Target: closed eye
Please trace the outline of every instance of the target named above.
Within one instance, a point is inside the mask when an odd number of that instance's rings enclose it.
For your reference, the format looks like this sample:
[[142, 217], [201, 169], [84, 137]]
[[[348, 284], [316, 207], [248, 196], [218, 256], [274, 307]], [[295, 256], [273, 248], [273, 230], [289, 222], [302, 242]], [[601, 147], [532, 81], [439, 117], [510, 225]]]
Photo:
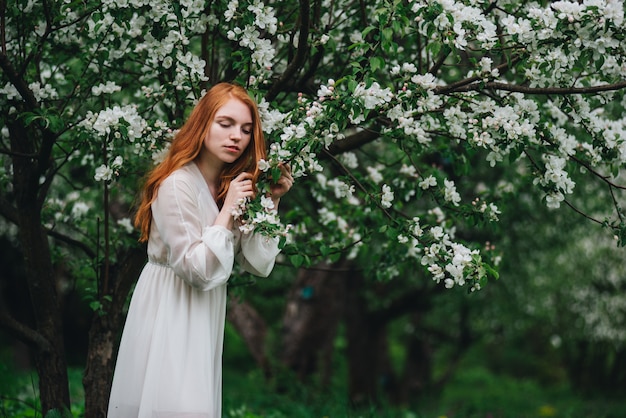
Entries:
[[252, 123], [245, 123], [241, 125], [238, 124], [237, 121], [230, 117], [226, 116], [218, 116], [216, 121], [222, 129], [228, 129], [234, 127], [240, 126], [241, 132], [245, 135], [252, 135]]

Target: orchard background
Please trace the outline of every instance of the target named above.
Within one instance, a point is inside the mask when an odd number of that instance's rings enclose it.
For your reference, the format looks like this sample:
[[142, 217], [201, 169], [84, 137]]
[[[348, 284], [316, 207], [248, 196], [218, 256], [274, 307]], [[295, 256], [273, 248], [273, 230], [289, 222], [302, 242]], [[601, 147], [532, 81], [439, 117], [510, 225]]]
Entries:
[[[259, 102], [270, 151], [268, 175], [279, 162], [290, 162], [298, 181], [282, 205], [278, 226], [250, 207], [250, 215], [266, 233], [283, 235], [283, 255], [271, 278], [261, 281], [241, 274], [232, 279], [225, 369], [246, 366], [258, 373], [259, 386], [281, 394], [300, 383], [323, 399], [327, 394], [353, 408], [392, 405], [410, 409], [442, 394], [467, 368], [468, 358], [491, 373], [608, 395], [626, 391], [626, 283], [623, 246], [626, 241], [623, 170], [626, 159], [626, 27], [623, 1], [381, 1], [304, 0], [294, 1], [0, 0], [0, 264], [0, 314], [3, 372], [34, 369], [38, 416], [72, 413], [68, 370], [81, 370], [81, 416], [104, 417], [126, 304], [146, 255], [130, 222], [142, 179], [204, 91], [221, 80], [245, 85]], [[3, 408], [18, 399], [4, 382]], [[234, 393], [250, 376], [225, 385], [225, 393]], [[234, 408], [231, 416], [254, 416], [242, 409]]]

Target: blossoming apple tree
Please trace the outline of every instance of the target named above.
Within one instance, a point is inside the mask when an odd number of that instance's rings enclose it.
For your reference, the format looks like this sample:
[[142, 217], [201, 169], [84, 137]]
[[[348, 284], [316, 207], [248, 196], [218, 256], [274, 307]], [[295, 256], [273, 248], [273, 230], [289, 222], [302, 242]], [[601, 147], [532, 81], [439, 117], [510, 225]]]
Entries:
[[[108, 390], [96, 387], [109, 379], [124, 302], [143, 260], [130, 219], [141, 177], [163, 154], [190, 107], [211, 84], [228, 79], [245, 85], [259, 102], [269, 147], [269, 160], [260, 162], [270, 182], [279, 163], [290, 163], [298, 181], [284, 213], [279, 216], [263, 201], [248, 202], [240, 211], [246, 229], [282, 236], [285, 256], [297, 267], [343, 258], [361, 264], [367, 276], [380, 280], [403, 280], [421, 266], [425, 278], [448, 288], [463, 286], [478, 291], [490, 277], [497, 277], [498, 255], [473, 238], [471, 231], [496, 221], [521, 184], [531, 184], [550, 208], [564, 207], [603, 227], [623, 245], [626, 235], [619, 175], [626, 158], [625, 116], [626, 30], [622, 0], [535, 2], [465, 0], [287, 1], [233, 0], [229, 1], [105, 0], [0, 1], [1, 206], [4, 234], [13, 238], [26, 260], [26, 278], [32, 301], [33, 323], [26, 323], [2, 308], [2, 323], [34, 348], [44, 411], [69, 405], [58, 296], [62, 279], [76, 276], [93, 284], [89, 293], [95, 313], [85, 384], [88, 416], [103, 416]], [[582, 173], [609, 196], [601, 210], [587, 211], [587, 197], [578, 195], [575, 180]], [[467, 182], [470, 173], [487, 173], [480, 182]]]

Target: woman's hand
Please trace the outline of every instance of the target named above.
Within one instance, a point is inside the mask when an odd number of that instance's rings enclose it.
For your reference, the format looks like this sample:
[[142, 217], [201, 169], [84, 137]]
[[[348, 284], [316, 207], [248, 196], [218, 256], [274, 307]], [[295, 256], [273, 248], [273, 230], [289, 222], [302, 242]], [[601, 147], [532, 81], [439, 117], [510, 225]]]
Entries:
[[231, 210], [234, 207], [239, 204], [241, 199], [250, 198], [250, 199], [254, 198], [254, 185], [252, 179], [252, 174], [244, 172], [234, 178], [231, 182], [224, 201], [224, 208]]
[[240, 205], [241, 201], [247, 198], [253, 199], [255, 195], [254, 190], [254, 185], [252, 179], [252, 174], [244, 172], [234, 178], [231, 182], [227, 193], [225, 197], [223, 206], [215, 221], [215, 225], [221, 225], [229, 229], [233, 227], [233, 211], [237, 209]]
[[290, 166], [287, 164], [280, 164], [281, 175], [277, 182], [270, 186], [270, 196], [276, 205], [281, 197], [285, 195], [291, 188], [293, 184], [294, 180], [292, 175]]

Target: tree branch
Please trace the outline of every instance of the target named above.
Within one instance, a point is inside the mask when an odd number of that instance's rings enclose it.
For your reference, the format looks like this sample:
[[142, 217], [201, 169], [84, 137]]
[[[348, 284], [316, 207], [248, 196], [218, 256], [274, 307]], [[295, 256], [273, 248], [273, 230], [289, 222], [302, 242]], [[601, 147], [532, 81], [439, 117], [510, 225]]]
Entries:
[[595, 176], [605, 182], [609, 187], [621, 190], [626, 190], [626, 186], [622, 186], [617, 184], [610, 180], [610, 176], [603, 175], [597, 171], [592, 168], [589, 164], [574, 156], [569, 156], [570, 159], [583, 167]]
[[392, 223], [394, 219], [390, 212], [384, 207], [382, 205], [379, 200], [374, 197], [367, 189], [352, 173], [352, 172], [345, 167], [341, 162], [337, 160], [335, 156], [331, 154], [325, 149], [321, 151], [328, 156], [352, 181], [362, 192], [370, 197], [376, 204], [379, 208]]
[[376, 131], [372, 130], [362, 130], [345, 138], [345, 139], [334, 142], [329, 146], [328, 150], [328, 154], [332, 155], [336, 155], [359, 148], [364, 145], [375, 140], [380, 137], [380, 133]]
[[3, 309], [0, 312], [0, 325], [8, 331], [15, 337], [29, 345], [36, 347], [38, 350], [46, 352], [51, 350], [51, 346], [48, 340], [35, 330], [14, 319], [7, 311]]
[[[578, 214], [587, 219], [598, 224], [602, 225], [603, 223], [597, 219], [596, 219], [577, 208], [566, 199], [564, 199], [563, 202]], [[541, 172], [541, 168], [527, 150], [524, 150], [524, 154], [528, 159], [533, 167]]]
[[4, 52], [0, 54], [0, 67], [6, 75], [10, 83], [13, 84], [23, 99], [31, 110], [37, 109], [39, 105], [32, 91], [28, 86], [23, 78], [20, 77], [18, 73], [9, 60], [9, 59]]
[[428, 71], [428, 73], [435, 75], [439, 70], [451, 52], [451, 49], [446, 49], [448, 50], [441, 54], [437, 60], [431, 67]]
[[[617, 83], [586, 87], [571, 87], [567, 88], [551, 87], [537, 88], [499, 82], [476, 83], [474, 79], [468, 84], [453, 88], [442, 88], [441, 90], [447, 92], [453, 91], [456, 92], [479, 91], [489, 89], [500, 90], [535, 95], [560, 95], [583, 94], [591, 94], [608, 91], [614, 91], [626, 88], [626, 80]], [[437, 88], [434, 90], [439, 93]]]
[[[95, 254], [90, 247], [82, 242], [51, 229], [46, 229], [45, 231], [49, 236], [67, 244], [70, 246], [80, 249], [90, 258], [94, 258]], [[17, 209], [4, 198], [0, 198], [0, 216], [1, 216], [13, 224], [17, 225], [18, 221], [18, 216]]]
[[296, 55], [287, 67], [278, 81], [274, 83], [267, 93], [265, 97], [268, 102], [274, 100], [282, 88], [282, 85], [292, 78], [305, 62], [308, 49], [308, 39], [310, 27], [310, 7], [309, 0], [300, 0], [300, 29], [297, 48]]
[[566, 199], [562, 201], [575, 212], [579, 215], [591, 221], [600, 225], [603, 225], [603, 222], [597, 219], [596, 219], [577, 208]]
[[0, 50], [2, 55], [6, 55], [6, 0], [0, 0]]
[[81, 250], [90, 258], [95, 258], [96, 256], [95, 252], [86, 244], [78, 240], [72, 238], [50, 229], [46, 229], [47, 235], [54, 238], [59, 241]]
[[[478, 86], [485, 86], [482, 84], [483, 76], [473, 76], [448, 85], [435, 87], [434, 91], [436, 95], [437, 94], [445, 94], [453, 92], [458, 92], [475, 90], [479, 90]], [[502, 73], [519, 60], [519, 56], [518, 57], [512, 58], [510, 62], [506, 62], [495, 67], [500, 73]]]

